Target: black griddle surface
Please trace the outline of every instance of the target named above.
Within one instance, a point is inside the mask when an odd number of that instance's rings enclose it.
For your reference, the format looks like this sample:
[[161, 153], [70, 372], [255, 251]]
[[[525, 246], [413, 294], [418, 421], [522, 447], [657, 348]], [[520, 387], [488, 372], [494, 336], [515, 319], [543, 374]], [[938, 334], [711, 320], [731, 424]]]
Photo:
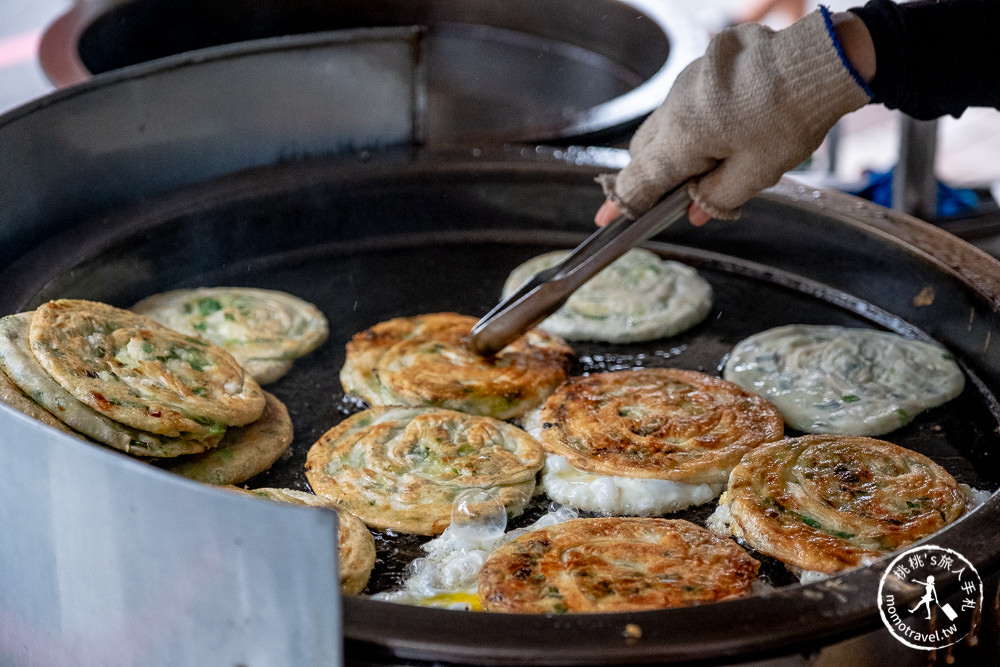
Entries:
[[[344, 362], [345, 344], [354, 333], [393, 317], [448, 311], [480, 316], [495, 302], [510, 269], [532, 256], [565, 247], [538, 243], [530, 233], [522, 240], [508, 234], [504, 243], [465, 238], [389, 239], [362, 252], [328, 248], [263, 259], [192, 277], [176, 287], [207, 285], [242, 285], [287, 291], [315, 304], [327, 315], [331, 329], [328, 341], [319, 350], [297, 361], [290, 374], [266, 387], [288, 406], [295, 429], [295, 437], [288, 457], [246, 483], [249, 488], [280, 487], [311, 491], [303, 471], [308, 449], [324, 433], [347, 416], [365, 408], [365, 404], [343, 393], [337, 376]], [[795, 323], [885, 328], [857, 314], [873, 309], [839, 293], [827, 299], [817, 295], [813, 284], [768, 270], [757, 276], [755, 266], [723, 262], [654, 244], [664, 257], [694, 264], [713, 287], [716, 303], [705, 322], [677, 336], [644, 343], [617, 345], [588, 342], [572, 342], [576, 357], [570, 375], [649, 367], [680, 368], [720, 376], [729, 350], [742, 339], [766, 328]], [[920, 415], [910, 424], [882, 438], [932, 457], [963, 483], [979, 489], [996, 489], [999, 478], [988, 460], [1000, 441], [989, 402], [970, 381], [961, 398]], [[393, 589], [405, 575], [407, 562], [421, 555], [420, 546], [427, 538], [389, 533], [378, 535], [379, 561], [366, 593]], [[764, 562], [763, 573], [775, 585], [798, 582], [779, 562], [754, 554]], [[511, 527], [525, 526], [547, 510], [549, 501], [540, 495]], [[714, 503], [671, 514], [703, 525]]]

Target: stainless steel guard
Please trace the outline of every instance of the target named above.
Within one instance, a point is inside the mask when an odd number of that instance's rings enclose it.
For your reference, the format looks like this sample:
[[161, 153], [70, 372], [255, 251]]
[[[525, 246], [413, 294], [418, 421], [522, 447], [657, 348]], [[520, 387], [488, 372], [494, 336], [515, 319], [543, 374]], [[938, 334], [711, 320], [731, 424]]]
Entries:
[[0, 442], [3, 453], [0, 494], [0, 583], [0, 664], [101, 666], [242, 664], [247, 665], [340, 665], [342, 641], [336, 554], [336, 521], [329, 512], [259, 501], [161, 473], [150, 466], [50, 429], [0, 405], [4, 427]]

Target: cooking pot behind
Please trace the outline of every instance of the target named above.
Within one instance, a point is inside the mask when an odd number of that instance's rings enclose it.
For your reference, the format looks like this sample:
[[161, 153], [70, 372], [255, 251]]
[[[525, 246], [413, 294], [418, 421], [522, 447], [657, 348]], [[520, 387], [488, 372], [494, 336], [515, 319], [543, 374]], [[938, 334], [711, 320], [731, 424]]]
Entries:
[[424, 36], [418, 62], [425, 73], [428, 142], [512, 141], [612, 143], [627, 139], [641, 120], [661, 102], [679, 70], [704, 50], [708, 36], [682, 3], [671, 0], [547, 0], [544, 4], [530, 0], [392, 0], [374, 3], [361, 0], [243, 0], [238, 2], [210, 3], [196, 1], [132, 0], [77, 3], [48, 28], [40, 45], [40, 61], [48, 77], [58, 85], [79, 82], [92, 75], [210, 47], [239, 44], [252, 51], [252, 41], [277, 37], [372, 28], [419, 26]]

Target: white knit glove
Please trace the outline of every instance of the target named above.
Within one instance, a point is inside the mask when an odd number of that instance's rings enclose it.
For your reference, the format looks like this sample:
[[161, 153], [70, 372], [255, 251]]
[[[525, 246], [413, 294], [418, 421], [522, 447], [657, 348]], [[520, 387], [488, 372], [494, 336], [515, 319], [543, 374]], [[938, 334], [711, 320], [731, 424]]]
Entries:
[[689, 193], [696, 204], [717, 219], [736, 219], [741, 205], [762, 190], [777, 183], [781, 176], [814, 153], [838, 118], [869, 103], [869, 95], [845, 65], [827, 26], [828, 16], [818, 9], [784, 30], [776, 31], [753, 23], [719, 32], [710, 42], [707, 53], [687, 66], [679, 75], [662, 105], [639, 127], [630, 144], [631, 163], [619, 173], [598, 176], [606, 195], [629, 217], [636, 218], [670, 190], [688, 180]]

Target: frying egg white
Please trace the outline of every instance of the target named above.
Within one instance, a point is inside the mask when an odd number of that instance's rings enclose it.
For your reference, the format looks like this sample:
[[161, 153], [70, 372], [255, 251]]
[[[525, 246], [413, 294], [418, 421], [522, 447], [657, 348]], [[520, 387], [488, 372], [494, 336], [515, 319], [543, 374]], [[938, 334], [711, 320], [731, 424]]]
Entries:
[[641, 516], [655, 516], [706, 503], [719, 495], [726, 484], [690, 484], [665, 480], [623, 477], [586, 472], [573, 467], [564, 457], [547, 453], [540, 486], [554, 502], [588, 511], [616, 515]]
[[422, 545], [426, 555], [409, 563], [406, 579], [398, 590], [375, 594], [372, 598], [399, 603], [459, 610], [481, 611], [477, 592], [479, 571], [492, 551], [500, 545], [530, 529], [558, 524], [579, 516], [575, 510], [568, 508], [554, 508], [529, 527], [506, 532], [506, 512], [499, 502], [485, 503], [489, 492], [481, 489], [470, 489], [459, 496], [454, 505], [451, 523], [442, 534]]

